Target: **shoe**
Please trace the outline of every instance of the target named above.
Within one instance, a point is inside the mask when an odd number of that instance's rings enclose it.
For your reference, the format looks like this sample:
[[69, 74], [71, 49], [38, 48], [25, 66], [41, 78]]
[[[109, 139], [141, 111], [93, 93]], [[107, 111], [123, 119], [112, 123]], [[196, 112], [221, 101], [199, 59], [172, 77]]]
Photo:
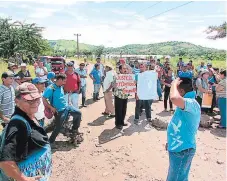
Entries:
[[108, 118], [114, 118], [116, 116], [111, 114], [106, 117]]
[[102, 115], [109, 115], [109, 113], [103, 112], [102, 111]]
[[148, 118], [147, 121], [151, 123], [152, 123], [152, 119], [150, 118]]
[[163, 101], [161, 96], [160, 98], [159, 96], [159, 101]]
[[129, 126], [127, 125], [129, 124], [125, 123], [121, 126]]
[[86, 98], [84, 97], [82, 97], [82, 107], [87, 107], [87, 105], [85, 103]]
[[122, 130], [123, 126], [117, 125], [119, 126], [115, 126], [116, 128]]
[[57, 145], [54, 143], [50, 143], [51, 149], [57, 149]]
[[166, 109], [164, 109], [164, 112], [168, 112], [168, 110]]
[[85, 104], [83, 105], [81, 106], [83, 107], [87, 107], [87, 105]]
[[138, 119], [134, 119], [134, 124], [137, 125], [139, 124], [139, 120]]
[[98, 98], [97, 96], [96, 100], [100, 100], [99, 96]]

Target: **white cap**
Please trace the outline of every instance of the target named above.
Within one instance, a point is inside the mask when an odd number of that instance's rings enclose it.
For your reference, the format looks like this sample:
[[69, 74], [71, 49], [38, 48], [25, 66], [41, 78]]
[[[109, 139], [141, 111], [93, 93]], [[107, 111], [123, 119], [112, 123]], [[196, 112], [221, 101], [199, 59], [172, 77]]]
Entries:
[[26, 67], [27, 66], [26, 63], [22, 63], [21, 66], [22, 67]]

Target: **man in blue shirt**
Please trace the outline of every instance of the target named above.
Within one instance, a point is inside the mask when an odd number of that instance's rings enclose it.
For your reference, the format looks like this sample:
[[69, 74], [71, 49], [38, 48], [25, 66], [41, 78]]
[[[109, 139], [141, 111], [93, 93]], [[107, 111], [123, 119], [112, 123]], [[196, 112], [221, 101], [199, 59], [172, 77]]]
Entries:
[[192, 71], [190, 71], [187, 69], [187, 65], [188, 64], [184, 63], [181, 69], [178, 73], [178, 77], [181, 78], [188, 78], [192, 79], [193, 75]]
[[134, 62], [133, 72], [132, 70], [133, 74], [138, 75], [136, 74], [140, 73], [139, 63], [136, 59]]
[[60, 132], [61, 129], [63, 125], [63, 123], [67, 122], [69, 120], [67, 120], [70, 114], [73, 118], [73, 125], [71, 131], [70, 129], [71, 134], [70, 137], [71, 137], [74, 142], [75, 140], [77, 135], [82, 134], [78, 132], [80, 131], [79, 130], [81, 119], [81, 114], [80, 110], [68, 105], [68, 104], [65, 99], [63, 87], [65, 85], [66, 81], [66, 75], [64, 74], [60, 74], [56, 76], [56, 82], [48, 87], [46, 89], [43, 94], [43, 99], [44, 105], [52, 111], [55, 116], [55, 126], [54, 130], [51, 135], [49, 140], [52, 145], [52, 147], [55, 147], [54, 143], [56, 138]]
[[95, 64], [95, 69], [93, 69], [89, 75], [92, 80], [93, 80], [94, 88], [93, 99], [94, 101], [99, 100], [100, 100], [99, 97], [100, 87], [101, 89], [102, 78], [100, 70], [100, 66], [99, 64]]
[[80, 75], [81, 85], [81, 90], [80, 88], [82, 95], [82, 105], [83, 107], [87, 107], [86, 103], [85, 105], [86, 97], [86, 85], [87, 71], [83, 68], [85, 67], [85, 63], [82, 63], [78, 66], [80, 66], [77, 70], [76, 68], [76, 72]]
[[200, 66], [197, 67], [196, 70], [198, 73], [203, 69], [207, 69], [207, 67], [203, 61], [202, 61]]
[[167, 131], [167, 143], [166, 147], [169, 153], [169, 167], [167, 181], [179, 181], [188, 180], [189, 171], [190, 169], [191, 163], [196, 151], [196, 139], [195, 137], [199, 126], [201, 114], [200, 107], [195, 98], [196, 94], [193, 90], [192, 85], [192, 80], [188, 78], [178, 78], [173, 81], [170, 92], [170, 97], [173, 104], [177, 106], [176, 110], [168, 126]]

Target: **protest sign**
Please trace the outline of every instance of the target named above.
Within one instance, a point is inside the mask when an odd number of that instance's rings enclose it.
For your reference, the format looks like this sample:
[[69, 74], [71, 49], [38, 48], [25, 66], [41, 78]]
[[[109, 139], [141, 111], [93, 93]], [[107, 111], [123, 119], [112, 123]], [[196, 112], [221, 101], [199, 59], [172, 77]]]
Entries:
[[211, 94], [203, 93], [202, 104], [202, 106], [200, 107], [205, 108], [211, 108], [212, 104], [213, 94]]
[[134, 74], [118, 74], [116, 77], [116, 86], [120, 89], [122, 89], [123, 93], [128, 94], [136, 93], [136, 85], [135, 81]]
[[157, 80], [158, 76], [157, 72], [153, 71], [146, 71], [142, 73], [139, 73], [138, 75], [137, 90], [137, 94], [140, 100], [154, 100], [158, 99], [157, 88]]

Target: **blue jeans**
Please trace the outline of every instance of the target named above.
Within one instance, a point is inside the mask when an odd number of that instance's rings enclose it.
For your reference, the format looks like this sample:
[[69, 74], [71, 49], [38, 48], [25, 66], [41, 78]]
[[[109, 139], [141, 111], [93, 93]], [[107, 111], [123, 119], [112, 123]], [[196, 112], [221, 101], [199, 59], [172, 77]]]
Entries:
[[157, 81], [157, 93], [160, 99], [162, 96], [162, 94], [161, 83], [159, 79]]
[[190, 170], [192, 160], [195, 154], [195, 151], [197, 150], [190, 148], [192, 149], [187, 149], [180, 152], [169, 152], [169, 168], [168, 172], [167, 181], [188, 181], [189, 170]]
[[221, 119], [220, 124], [221, 126], [226, 128], [226, 98], [220, 97], [218, 99], [218, 106], [220, 111]]
[[101, 86], [101, 84], [94, 84], [94, 94], [99, 94]]
[[73, 118], [73, 121], [72, 132], [74, 131], [78, 131], [78, 130], [80, 126], [81, 118], [81, 114], [80, 110], [75, 108], [71, 106], [67, 106], [64, 110], [55, 114], [55, 126], [54, 130], [51, 135], [49, 140], [51, 144], [52, 143], [53, 143], [60, 132], [61, 129], [64, 123], [68, 121], [70, 114]]
[[85, 85], [81, 87], [82, 98], [86, 98], [86, 85]]
[[65, 95], [65, 99], [69, 106], [70, 105], [74, 107], [74, 108], [78, 109], [78, 105], [79, 95], [78, 93], [68, 93], [66, 94]]
[[146, 118], [149, 119], [151, 119], [151, 107], [153, 100], [136, 100], [135, 116], [135, 120], [139, 120], [139, 116], [141, 111], [141, 106], [143, 105], [145, 109], [146, 114]]

